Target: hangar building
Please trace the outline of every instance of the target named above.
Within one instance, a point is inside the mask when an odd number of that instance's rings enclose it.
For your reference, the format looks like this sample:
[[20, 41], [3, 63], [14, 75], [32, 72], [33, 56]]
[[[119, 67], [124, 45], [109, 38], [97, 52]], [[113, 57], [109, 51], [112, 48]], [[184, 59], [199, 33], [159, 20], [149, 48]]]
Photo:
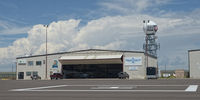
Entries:
[[200, 79], [200, 49], [196, 49], [198, 50], [189, 50], [188, 53], [188, 60], [189, 62], [188, 61], [189, 66], [190, 78], [196, 79]]
[[[16, 73], [17, 71], [17, 79], [21, 79], [30, 80], [32, 75], [37, 75], [41, 77], [41, 79], [45, 79], [50, 79], [50, 75], [54, 73], [62, 73], [64, 78], [68, 79], [69, 78], [84, 78], [82, 77], [91, 78], [117, 78], [119, 72], [125, 72], [129, 74], [129, 79], [145, 79], [146, 77], [147, 69], [145, 65], [145, 56], [144, 52], [140, 51], [130, 51], [112, 50], [90, 49], [86, 50], [83, 50], [67, 52], [48, 54], [47, 57], [47, 71], [46, 68], [46, 55], [36, 55], [32, 56], [20, 57], [16, 58], [17, 60]], [[148, 56], [148, 65], [151, 67], [155, 67], [157, 70], [157, 58], [152, 56]], [[46, 71], [47, 73], [47, 78], [46, 77]]]

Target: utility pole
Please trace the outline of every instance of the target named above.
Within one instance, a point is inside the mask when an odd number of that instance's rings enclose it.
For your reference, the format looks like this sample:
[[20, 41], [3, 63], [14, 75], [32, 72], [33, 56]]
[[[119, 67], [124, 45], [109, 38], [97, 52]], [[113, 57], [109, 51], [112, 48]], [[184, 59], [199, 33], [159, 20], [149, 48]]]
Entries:
[[11, 73], [12, 77], [12, 81], [14, 79], [13, 68], [13, 62], [12, 64], [12, 75]]
[[145, 37], [146, 41], [145, 39], [146, 43], [146, 47], [145, 51], [146, 57], [146, 69], [148, 66], [148, 36], [146, 31], [146, 39]]

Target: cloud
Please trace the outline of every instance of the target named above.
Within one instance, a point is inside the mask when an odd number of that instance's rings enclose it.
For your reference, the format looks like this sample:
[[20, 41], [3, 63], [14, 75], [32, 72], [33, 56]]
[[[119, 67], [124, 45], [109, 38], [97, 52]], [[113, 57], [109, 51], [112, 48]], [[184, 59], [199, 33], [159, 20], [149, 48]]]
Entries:
[[23, 34], [29, 32], [27, 31], [31, 29], [31, 27], [29, 26], [24, 26], [26, 27], [20, 26], [20, 27], [16, 25], [13, 21], [10, 21], [0, 20], [0, 34]]
[[14, 27], [12, 28], [8, 28], [0, 31], [1, 35], [2, 33], [5, 34], [21, 34], [28, 33], [26, 32], [32, 28], [30, 27]]
[[[102, 7], [104, 11], [115, 11], [125, 14], [140, 13], [145, 11], [146, 10], [151, 11], [153, 10], [152, 7], [154, 8], [164, 5], [168, 4], [171, 0], [125, 0], [127, 1], [121, 0], [110, 0], [112, 1], [108, 1], [99, 3], [99, 5], [104, 6]], [[148, 8], [151, 8], [151, 10], [148, 10]]]
[[[138, 33], [141, 33], [141, 27], [139, 27], [138, 23], [136, 23], [140, 21], [135, 22], [137, 21], [133, 19], [132, 20], [133, 16], [119, 16], [111, 17], [107, 16], [109, 17], [104, 17], [99, 19], [90, 21], [86, 26], [82, 27], [77, 35], [77, 37], [75, 37], [74, 42], [76, 43], [83, 42], [92, 45], [106, 44], [112, 42], [113, 40], [115, 41], [120, 40], [121, 37], [128, 34], [134, 36], [141, 35], [143, 35]], [[136, 25], [132, 24], [135, 23]], [[113, 37], [112, 38], [112, 39], [109, 38]], [[97, 39], [98, 37], [98, 41]], [[133, 34], [130, 34], [131, 33]]]

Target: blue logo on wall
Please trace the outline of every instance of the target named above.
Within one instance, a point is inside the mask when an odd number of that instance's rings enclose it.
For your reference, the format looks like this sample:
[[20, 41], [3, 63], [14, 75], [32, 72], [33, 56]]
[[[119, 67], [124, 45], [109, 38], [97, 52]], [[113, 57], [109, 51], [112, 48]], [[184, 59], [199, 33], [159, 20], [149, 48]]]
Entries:
[[141, 57], [127, 57], [129, 58], [125, 58], [125, 61], [126, 65], [141, 65], [142, 61]]
[[142, 59], [137, 59], [133, 58], [131, 59], [126, 59], [127, 62], [132, 62], [133, 63], [142, 61], [140, 60]]

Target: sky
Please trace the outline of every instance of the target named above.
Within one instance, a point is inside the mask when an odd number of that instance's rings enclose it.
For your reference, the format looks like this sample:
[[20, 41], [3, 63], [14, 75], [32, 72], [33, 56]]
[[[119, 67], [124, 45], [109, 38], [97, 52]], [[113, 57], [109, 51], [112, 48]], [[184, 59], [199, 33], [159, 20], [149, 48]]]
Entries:
[[48, 53], [53, 53], [77, 50], [90, 49], [101, 49], [124, 50], [143, 51], [143, 47], [145, 34], [142, 29], [143, 25], [143, 20], [151, 20], [157, 23], [158, 27], [158, 30], [156, 34], [158, 37], [158, 43], [160, 43], [160, 49], [158, 52], [158, 63], [160, 69], [164, 69], [166, 64], [167, 69], [188, 69], [188, 50], [195, 49], [200, 49], [200, 5], [200, 0], [0, 0], [0, 72], [7, 72], [12, 71], [12, 66], [15, 66], [16, 57], [19, 57], [32, 54], [32, 55], [45, 54], [45, 27], [42, 25], [49, 25], [48, 29]]

